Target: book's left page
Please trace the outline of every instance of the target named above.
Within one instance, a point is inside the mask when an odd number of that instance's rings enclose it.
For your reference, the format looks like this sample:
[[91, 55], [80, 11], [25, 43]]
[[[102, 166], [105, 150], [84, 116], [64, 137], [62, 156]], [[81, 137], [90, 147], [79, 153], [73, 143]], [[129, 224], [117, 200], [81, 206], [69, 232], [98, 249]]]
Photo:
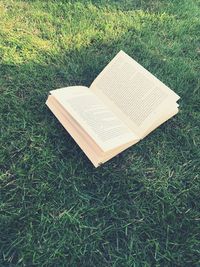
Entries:
[[50, 92], [60, 104], [73, 118], [79, 126], [83, 128], [86, 133], [90, 136], [101, 149], [105, 152], [113, 149], [130, 142], [131, 141], [139, 139], [137, 135], [121, 120], [114, 114], [106, 104], [101, 100], [90, 90], [86, 87], [80, 86], [73, 86], [54, 90]]
[[85, 131], [77, 124], [75, 122], [71, 116], [64, 109], [52, 95], [49, 95], [46, 104], [53, 113], [57, 118], [62, 125], [76, 142], [86, 155], [96, 168], [97, 167], [104, 163], [124, 150], [130, 146], [137, 142], [138, 141], [128, 143], [122, 146], [108, 152], [104, 152], [97, 147], [96, 143], [92, 141]]

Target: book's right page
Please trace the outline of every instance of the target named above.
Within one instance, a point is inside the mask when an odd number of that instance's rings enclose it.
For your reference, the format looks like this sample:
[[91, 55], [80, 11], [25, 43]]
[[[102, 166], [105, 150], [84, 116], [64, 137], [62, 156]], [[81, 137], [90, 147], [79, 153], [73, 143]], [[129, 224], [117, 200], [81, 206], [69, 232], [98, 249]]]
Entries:
[[163, 116], [163, 123], [166, 119], [166, 114], [170, 114], [170, 106], [173, 106], [179, 98], [179, 96], [133, 59], [121, 50], [103, 70], [94, 81], [90, 87], [90, 89], [110, 107], [136, 134], [142, 138], [149, 132], [154, 129], [155, 121], [162, 121], [161, 117]]

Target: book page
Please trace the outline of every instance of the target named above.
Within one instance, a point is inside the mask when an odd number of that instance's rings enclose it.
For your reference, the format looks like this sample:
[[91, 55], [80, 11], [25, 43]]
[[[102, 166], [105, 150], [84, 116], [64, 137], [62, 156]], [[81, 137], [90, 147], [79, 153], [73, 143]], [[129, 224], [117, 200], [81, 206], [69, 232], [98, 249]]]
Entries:
[[105, 68], [94, 81], [91, 86], [90, 89], [96, 93], [107, 105], [111, 107], [113, 111], [131, 127], [138, 135], [142, 136], [146, 129], [148, 129], [158, 115], [164, 105], [176, 102], [180, 97], [155, 77], [138, 63], [121, 50]]
[[77, 124], [76, 124], [66, 116], [67, 112], [63, 110], [62, 106], [59, 105], [59, 104], [51, 94], [47, 99], [46, 104], [49, 108], [72, 137], [84, 152], [86, 155], [88, 157], [95, 167], [99, 167], [98, 166], [101, 161], [99, 161], [99, 156], [98, 152], [95, 151], [94, 146], [91, 146], [89, 140], [89, 136], [85, 136], [87, 135], [81, 131]]
[[119, 146], [129, 142], [133, 140], [138, 140], [138, 136], [134, 134], [132, 130], [111, 111], [93, 92], [86, 87], [78, 86], [75, 86], [54, 90], [50, 92], [56, 99], [74, 119], [88, 134], [97, 144], [104, 151], [108, 151]]
[[123, 151], [129, 147], [137, 142], [137, 140], [129, 142], [124, 145], [118, 147], [105, 153], [100, 150], [97, 146], [82, 128], [77, 125], [73, 119], [59, 103], [55, 98], [54, 96], [50, 95], [49, 94], [48, 100], [47, 98], [46, 104], [63, 126], [84, 152], [86, 155], [88, 157], [95, 167], [97, 167]]

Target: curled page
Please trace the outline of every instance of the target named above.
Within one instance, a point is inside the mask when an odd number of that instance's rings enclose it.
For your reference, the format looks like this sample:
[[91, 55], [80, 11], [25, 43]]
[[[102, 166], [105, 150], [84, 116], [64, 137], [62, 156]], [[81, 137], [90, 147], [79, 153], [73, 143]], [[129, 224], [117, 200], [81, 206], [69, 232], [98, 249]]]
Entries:
[[50, 92], [74, 119], [88, 134], [97, 144], [104, 151], [108, 151], [119, 146], [129, 142], [135, 140], [139, 139], [127, 125], [116, 116], [92, 91], [87, 88], [79, 86], [69, 87], [55, 90]]

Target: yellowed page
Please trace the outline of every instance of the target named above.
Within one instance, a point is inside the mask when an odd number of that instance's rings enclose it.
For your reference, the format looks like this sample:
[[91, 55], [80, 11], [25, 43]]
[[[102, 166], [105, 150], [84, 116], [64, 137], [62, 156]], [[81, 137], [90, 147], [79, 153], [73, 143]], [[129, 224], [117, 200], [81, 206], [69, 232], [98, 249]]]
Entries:
[[101, 166], [101, 164], [106, 162], [122, 152], [138, 142], [138, 140], [133, 140], [135, 141], [132, 141], [128, 143], [126, 143], [126, 144], [111, 151], [107, 153], [105, 153], [105, 154], [102, 158], [100, 164]]
[[62, 109], [60, 109], [58, 103], [57, 104], [53, 96], [50, 95], [47, 100], [46, 103], [46, 104], [53, 113], [57, 118], [63, 126], [68, 132], [80, 147], [96, 168], [97, 167], [98, 167], [101, 160], [99, 160], [99, 155], [96, 153], [95, 152], [96, 149], [92, 148], [89, 144], [88, 140], [80, 130], [78, 127], [78, 125], [75, 126], [68, 118], [67, 120], [66, 114], [64, 115], [62, 111]]
[[137, 142], [137, 140], [128, 143], [119, 147], [108, 152], [104, 152], [100, 150], [90, 137], [85, 133], [83, 129], [79, 127], [79, 126], [64, 109], [55, 98], [54, 96], [50, 95], [47, 100], [46, 103], [49, 108], [54, 114], [63, 126], [81, 148], [96, 168], [97, 167], [109, 160], [126, 149]]
[[170, 103], [175, 103], [180, 97], [155, 77], [138, 63], [121, 50], [105, 68], [94, 81], [91, 86], [90, 89], [109, 106], [117, 115], [120, 119], [126, 122], [129, 127], [138, 135], [142, 137], [145, 131], [150, 128], [159, 115], [160, 112], [167, 103], [170, 107]]
[[135, 135], [131, 129], [112, 112], [109, 107], [106, 106], [92, 91], [85, 87], [79, 86], [73, 86], [75, 87], [70, 87], [54, 90], [50, 92], [56, 99], [64, 108], [74, 119], [88, 134], [97, 144], [104, 152], [110, 150], [134, 140], [138, 140], [138, 136]]

